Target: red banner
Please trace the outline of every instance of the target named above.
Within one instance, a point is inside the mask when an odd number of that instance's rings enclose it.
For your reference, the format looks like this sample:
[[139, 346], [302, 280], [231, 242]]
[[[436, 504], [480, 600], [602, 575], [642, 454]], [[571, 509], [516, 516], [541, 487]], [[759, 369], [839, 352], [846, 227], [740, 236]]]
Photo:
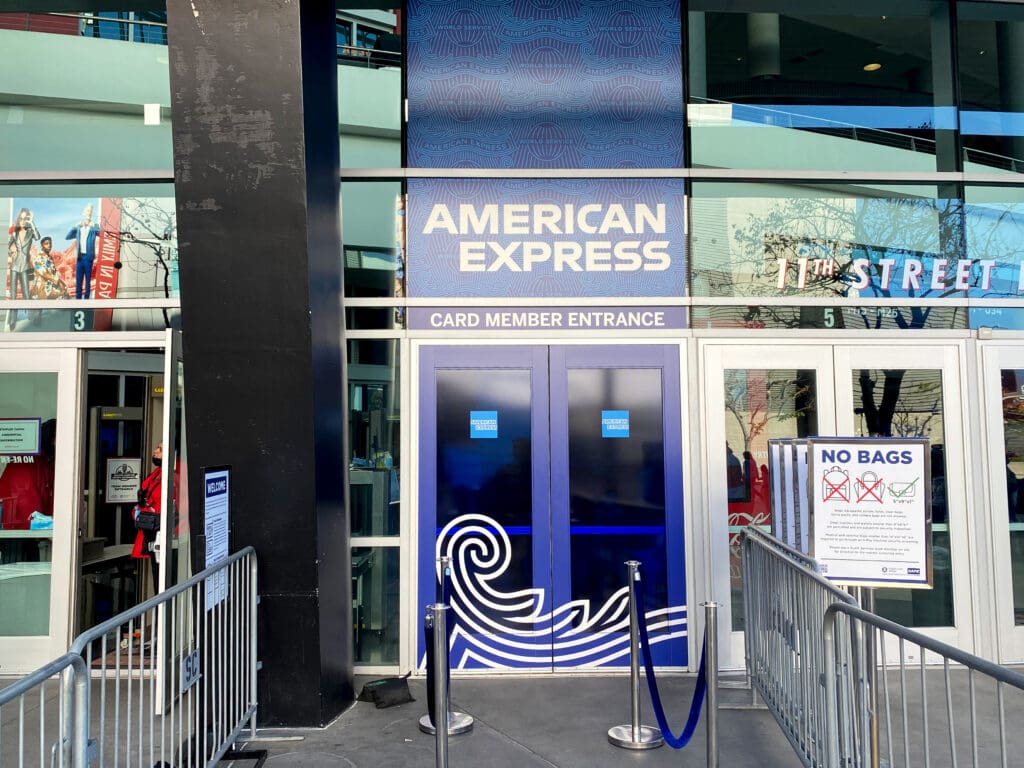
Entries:
[[[121, 217], [121, 199], [102, 198], [100, 202], [100, 217], [101, 225], [96, 244], [96, 259], [93, 272], [92, 297], [99, 299], [113, 299], [117, 297], [117, 291], [119, 270], [114, 266], [120, 261]], [[113, 309], [95, 310], [94, 319], [94, 331], [110, 331]]]

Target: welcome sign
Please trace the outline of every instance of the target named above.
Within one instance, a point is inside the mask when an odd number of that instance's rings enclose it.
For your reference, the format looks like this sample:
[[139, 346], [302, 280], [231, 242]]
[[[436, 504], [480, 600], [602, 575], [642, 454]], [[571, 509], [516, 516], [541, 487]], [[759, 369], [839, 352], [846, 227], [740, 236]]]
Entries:
[[491, 179], [409, 179], [407, 206], [407, 244], [410, 255], [406, 287], [410, 297], [664, 297], [685, 295], [685, 195], [681, 179]]

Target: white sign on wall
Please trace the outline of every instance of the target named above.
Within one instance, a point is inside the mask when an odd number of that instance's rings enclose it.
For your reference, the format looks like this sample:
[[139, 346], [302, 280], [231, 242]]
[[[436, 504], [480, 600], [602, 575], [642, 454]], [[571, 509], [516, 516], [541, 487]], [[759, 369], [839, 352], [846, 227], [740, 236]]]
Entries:
[[141, 458], [108, 458], [106, 464], [105, 503], [127, 503], [134, 504], [138, 502], [138, 493], [141, 486]]
[[811, 553], [828, 579], [838, 584], [864, 586], [894, 586], [928, 588], [931, 584], [931, 541], [929, 444], [927, 439], [837, 438], [810, 438], [809, 443], [808, 483], [813, 511], [811, 519]]

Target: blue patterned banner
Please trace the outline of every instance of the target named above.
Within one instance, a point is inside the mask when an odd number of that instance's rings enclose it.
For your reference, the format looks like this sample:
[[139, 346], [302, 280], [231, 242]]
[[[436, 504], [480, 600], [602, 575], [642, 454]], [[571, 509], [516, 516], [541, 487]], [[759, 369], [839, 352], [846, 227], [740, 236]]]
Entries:
[[415, 298], [510, 297], [682, 297], [686, 291], [684, 186], [682, 179], [462, 179], [413, 179], [408, 180], [407, 221], [407, 293]]
[[635, 168], [680, 167], [682, 163], [683, 109], [680, 5], [675, 0], [409, 0], [407, 25], [408, 167], [455, 168]]

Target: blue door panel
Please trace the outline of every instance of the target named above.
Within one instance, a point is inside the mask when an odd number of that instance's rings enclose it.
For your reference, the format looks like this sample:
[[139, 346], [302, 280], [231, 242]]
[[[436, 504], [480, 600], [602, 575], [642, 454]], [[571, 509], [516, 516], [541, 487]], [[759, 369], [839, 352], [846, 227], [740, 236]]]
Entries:
[[452, 599], [454, 624], [452, 664], [457, 668], [526, 668], [621, 667], [629, 664], [624, 559], [641, 559], [648, 596], [648, 616], [658, 664], [686, 665], [684, 568], [683, 564], [677, 348], [651, 345], [627, 347], [566, 346], [426, 347], [420, 355], [420, 529], [418, 595], [421, 607], [438, 599], [437, 557], [453, 557]]

